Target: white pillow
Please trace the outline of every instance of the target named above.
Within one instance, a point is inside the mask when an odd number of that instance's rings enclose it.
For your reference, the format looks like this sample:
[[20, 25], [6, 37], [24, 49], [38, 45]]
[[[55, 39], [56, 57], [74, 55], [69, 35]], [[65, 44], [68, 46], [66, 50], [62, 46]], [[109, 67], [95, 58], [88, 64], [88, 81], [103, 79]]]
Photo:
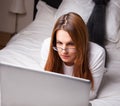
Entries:
[[108, 36], [106, 36], [108, 41], [114, 42], [115, 43], [119, 41], [120, 37], [120, 0], [110, 0], [110, 3], [109, 1], [108, 6], [106, 10], [106, 35]]
[[[50, 6], [43, 1], [38, 0], [40, 1], [38, 2], [37, 6], [37, 10], [38, 10], [34, 21], [36, 25], [41, 26], [43, 26], [41, 27], [45, 30], [47, 30], [43, 32], [46, 33], [48, 33], [46, 34], [50, 36], [52, 32], [52, 30], [54, 26], [54, 17], [57, 9], [54, 8]], [[38, 30], [41, 31], [41, 30], [44, 31], [41, 29]]]
[[94, 6], [94, 4], [92, 0], [63, 0], [58, 9], [55, 16], [56, 19], [62, 15], [69, 12], [75, 12], [79, 14], [83, 19], [87, 24], [87, 22]]
[[37, 5], [37, 13], [35, 17], [35, 20], [42, 20], [51, 21], [52, 18], [53, 20], [56, 10], [56, 9], [48, 5], [44, 2], [43, 1], [39, 1]]

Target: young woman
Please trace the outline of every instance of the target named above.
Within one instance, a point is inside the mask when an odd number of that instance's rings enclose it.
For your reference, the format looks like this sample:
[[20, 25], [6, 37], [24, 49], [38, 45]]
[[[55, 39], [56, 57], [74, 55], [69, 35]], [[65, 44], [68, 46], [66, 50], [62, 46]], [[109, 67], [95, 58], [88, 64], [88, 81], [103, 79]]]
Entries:
[[[58, 73], [65, 74], [81, 78], [89, 79], [91, 82], [91, 86], [90, 99], [91, 99], [95, 98], [101, 82], [105, 69], [104, 70], [105, 58], [105, 52], [103, 48], [94, 43], [88, 41], [88, 33], [87, 28], [84, 22], [81, 17], [77, 14], [72, 12], [69, 13], [64, 15], [59, 18], [56, 23], [53, 29], [52, 36], [52, 37], [44, 41], [41, 52], [41, 56], [43, 60], [45, 65], [44, 69], [47, 71], [55, 72]], [[45, 52], [49, 51], [49, 53], [48, 54]], [[50, 44], [50, 49], [49, 46], [49, 42]], [[43, 63], [42, 66], [44, 66]]]

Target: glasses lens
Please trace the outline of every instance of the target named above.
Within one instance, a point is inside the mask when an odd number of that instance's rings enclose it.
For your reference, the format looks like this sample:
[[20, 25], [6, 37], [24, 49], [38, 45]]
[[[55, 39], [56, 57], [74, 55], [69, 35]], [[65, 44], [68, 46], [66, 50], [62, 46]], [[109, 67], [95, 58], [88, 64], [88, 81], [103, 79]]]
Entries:
[[76, 52], [76, 49], [74, 48], [67, 48], [69, 52], [73, 52], [72, 53]]
[[62, 50], [64, 50], [68, 52], [74, 52], [72, 53], [76, 52], [76, 49], [74, 48], [69, 48], [63, 49], [60, 47], [53, 47], [53, 50], [60, 52], [62, 52]]

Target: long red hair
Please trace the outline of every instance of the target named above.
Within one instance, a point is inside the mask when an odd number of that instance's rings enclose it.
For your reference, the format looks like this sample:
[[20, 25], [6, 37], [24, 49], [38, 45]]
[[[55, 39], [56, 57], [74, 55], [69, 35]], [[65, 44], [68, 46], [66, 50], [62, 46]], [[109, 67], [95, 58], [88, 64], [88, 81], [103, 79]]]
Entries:
[[92, 83], [92, 89], [94, 84], [93, 78], [91, 72], [89, 68], [89, 46], [88, 33], [87, 28], [83, 20], [78, 14], [71, 12], [62, 16], [57, 20], [53, 29], [51, 40], [49, 53], [47, 61], [45, 66], [45, 70], [58, 73], [64, 74], [64, 71], [62, 65], [63, 63], [59, 56], [57, 52], [53, 50], [53, 46], [56, 46], [56, 34], [58, 30], [62, 30], [67, 31], [73, 41], [75, 45], [77, 52], [76, 56], [77, 56], [74, 63], [73, 76], [81, 78], [89, 79]]

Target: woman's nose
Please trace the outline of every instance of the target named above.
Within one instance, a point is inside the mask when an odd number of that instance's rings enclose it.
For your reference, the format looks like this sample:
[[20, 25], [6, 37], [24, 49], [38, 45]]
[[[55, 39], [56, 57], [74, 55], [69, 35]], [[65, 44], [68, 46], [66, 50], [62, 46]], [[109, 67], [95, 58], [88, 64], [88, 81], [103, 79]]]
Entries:
[[65, 53], [67, 52], [67, 48], [66, 45], [63, 45], [62, 48], [62, 52]]

